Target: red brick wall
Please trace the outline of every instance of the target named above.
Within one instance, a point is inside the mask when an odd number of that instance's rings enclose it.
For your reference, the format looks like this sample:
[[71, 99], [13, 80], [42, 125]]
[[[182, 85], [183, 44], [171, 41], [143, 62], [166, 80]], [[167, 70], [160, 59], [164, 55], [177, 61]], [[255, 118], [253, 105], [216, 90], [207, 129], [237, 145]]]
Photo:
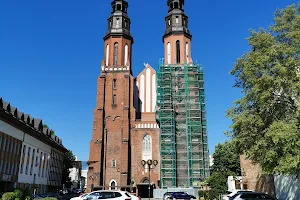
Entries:
[[[143, 137], [147, 134], [151, 136], [152, 138], [152, 159], [154, 160], [158, 160], [159, 164], [160, 163], [159, 139], [159, 129], [134, 129], [132, 133], [132, 169], [131, 167], [132, 173], [132, 178], [136, 183], [140, 183], [144, 180], [142, 179], [148, 178], [148, 173], [145, 173], [145, 170], [141, 164], [142, 156], [142, 145]], [[158, 164], [158, 165], [154, 168], [151, 170], [151, 174], [150, 180], [151, 178], [151, 183], [153, 183], [157, 186], [158, 186], [157, 182], [160, 178], [160, 165]]]
[[257, 164], [255, 164], [250, 160], [246, 159], [246, 155], [241, 155], [240, 158], [240, 162], [242, 171], [244, 175], [243, 180], [243, 182], [246, 186], [248, 190], [250, 190], [260, 192], [264, 192], [271, 195], [275, 196], [275, 190], [274, 179], [273, 175], [267, 175], [263, 174], [261, 167]]

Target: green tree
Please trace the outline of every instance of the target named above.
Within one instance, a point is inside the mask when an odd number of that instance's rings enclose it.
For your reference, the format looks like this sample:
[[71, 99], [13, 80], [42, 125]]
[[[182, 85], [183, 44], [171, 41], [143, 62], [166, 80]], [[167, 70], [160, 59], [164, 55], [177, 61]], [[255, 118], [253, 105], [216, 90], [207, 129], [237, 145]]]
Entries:
[[233, 176], [237, 175], [233, 172], [229, 171], [216, 171], [211, 174], [211, 175], [207, 180], [207, 182], [211, 189], [215, 189], [214, 190], [217, 194], [223, 194], [227, 191], [228, 187], [227, 184], [228, 176]]
[[215, 151], [213, 155], [214, 161], [214, 163], [212, 167], [212, 171], [211, 175], [206, 181], [211, 189], [213, 189], [214, 193], [214, 194], [218, 195], [219, 194], [223, 194], [227, 191], [228, 185], [227, 187], [227, 182], [228, 176], [236, 176], [240, 174], [240, 163], [238, 151], [236, 149], [236, 144], [234, 140], [230, 140], [232, 141], [227, 141], [223, 144], [219, 144], [215, 147]]
[[227, 141], [223, 144], [219, 144], [215, 147], [215, 151], [213, 155], [214, 161], [214, 163], [212, 167], [212, 173], [219, 171], [221, 172], [230, 171], [235, 173], [235, 175], [240, 175], [241, 170], [240, 167], [240, 157], [238, 151], [237, 151], [235, 142], [232, 139], [231, 141]]
[[274, 24], [268, 29], [261, 29], [258, 31], [251, 30], [248, 40], [251, 50], [236, 61], [235, 65], [231, 73], [236, 79], [235, 87], [240, 88], [244, 96], [233, 103], [233, 107], [228, 112], [228, 117], [232, 119], [232, 135], [236, 140], [238, 149], [253, 161], [260, 164], [265, 173], [272, 174], [276, 173], [283, 174], [292, 174], [300, 172], [300, 133], [299, 129], [300, 115], [299, 99], [300, 86], [300, 3], [297, 5], [291, 5], [284, 9], [275, 11]]
[[64, 162], [63, 160], [64, 167], [62, 173], [62, 184], [65, 184], [67, 188], [70, 187], [70, 178], [69, 176], [70, 172], [70, 168], [73, 168], [75, 159], [75, 157], [72, 152], [73, 151], [68, 150], [64, 155]]

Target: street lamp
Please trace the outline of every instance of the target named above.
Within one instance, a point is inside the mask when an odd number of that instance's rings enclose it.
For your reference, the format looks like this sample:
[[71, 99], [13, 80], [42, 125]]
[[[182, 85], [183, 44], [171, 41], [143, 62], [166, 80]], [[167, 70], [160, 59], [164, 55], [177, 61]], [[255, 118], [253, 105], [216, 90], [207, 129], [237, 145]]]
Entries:
[[149, 200], [150, 200], [151, 190], [150, 176], [151, 170], [151, 166], [155, 166], [153, 167], [157, 166], [158, 162], [157, 160], [152, 160], [150, 159], [146, 161], [144, 160], [141, 161], [142, 166], [145, 167], [147, 165], [148, 165], [149, 173], [149, 188], [148, 186], [149, 193], [148, 195], [150, 196], [148, 196]]
[[92, 180], [91, 189], [91, 193], [93, 191], [94, 187], [94, 180], [98, 178], [98, 174], [97, 173], [93, 173], [90, 177], [89, 175], [89, 179]]

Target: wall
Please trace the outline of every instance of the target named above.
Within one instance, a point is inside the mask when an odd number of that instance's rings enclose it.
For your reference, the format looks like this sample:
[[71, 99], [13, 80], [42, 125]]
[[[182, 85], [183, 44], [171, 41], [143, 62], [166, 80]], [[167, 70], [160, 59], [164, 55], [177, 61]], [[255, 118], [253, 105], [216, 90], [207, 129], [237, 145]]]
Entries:
[[0, 131], [4, 133], [20, 140], [23, 140], [23, 137], [24, 133], [23, 132], [8, 124], [0, 120]]
[[276, 191], [276, 195], [278, 199], [279, 200], [296, 200], [300, 199], [300, 179], [294, 176], [275, 176], [274, 180], [275, 184]]
[[[49, 165], [51, 149], [51, 147], [27, 134], [25, 134], [24, 140], [21, 153], [21, 160], [19, 168], [19, 173], [18, 182], [21, 183], [38, 184], [47, 185], [47, 181]], [[33, 149], [35, 152], [34, 158], [33, 155]], [[26, 146], [25, 153], [24, 151], [23, 153], [25, 145]], [[30, 151], [28, 155], [28, 150], [30, 146]], [[21, 169], [22, 167], [22, 160], [23, 162], [23, 170]], [[28, 169], [27, 170], [27, 174], [26, 171], [26, 164]], [[24, 154], [24, 159], [23, 157]]]
[[246, 189], [259, 192], [263, 192], [269, 194], [273, 196], [275, 195], [275, 190], [274, 179], [272, 175], [264, 175], [261, 168], [258, 164], [254, 164], [251, 160], [246, 159], [245, 155], [241, 155], [240, 157], [240, 161], [241, 169], [244, 175], [243, 178], [243, 183], [245, 184], [244, 189]]

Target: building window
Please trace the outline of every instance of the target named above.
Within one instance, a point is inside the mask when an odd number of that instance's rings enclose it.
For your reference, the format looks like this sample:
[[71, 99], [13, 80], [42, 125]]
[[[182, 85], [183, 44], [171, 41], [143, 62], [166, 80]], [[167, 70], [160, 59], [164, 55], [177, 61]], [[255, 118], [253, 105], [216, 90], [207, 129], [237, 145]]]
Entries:
[[179, 21], [179, 16], [176, 16], [176, 22], [178, 25]]
[[21, 167], [20, 172], [22, 175], [23, 171], [23, 170], [25, 159], [26, 145], [23, 145], [23, 150], [22, 154]]
[[0, 160], [0, 173], [2, 173], [2, 170], [3, 160]]
[[116, 105], [116, 94], [114, 94], [113, 97], [113, 105]]
[[124, 65], [126, 65], [128, 61], [128, 46], [129, 45], [125, 44], [124, 51]]
[[116, 21], [116, 28], [119, 28], [119, 18], [117, 18]]
[[116, 83], [116, 79], [114, 79], [113, 82], [113, 88], [115, 91], [117, 87]]
[[0, 134], [0, 150], [1, 152], [2, 142], [2, 136]]
[[115, 168], [116, 168], [116, 160], [112, 160], [112, 167]]
[[14, 170], [15, 164], [13, 162], [11, 165], [11, 169], [10, 174], [13, 175], [14, 175]]
[[42, 160], [43, 153], [41, 151], [40, 154], [40, 159], [38, 160], [40, 160], [39, 164], [38, 177], [40, 177], [41, 170]]
[[118, 62], [118, 43], [115, 43], [114, 46], [114, 60], [113, 65], [116, 66], [117, 66]]
[[124, 25], [126, 29], [127, 27], [127, 22], [128, 24], [127, 20], [124, 20]]
[[168, 24], [170, 27], [171, 23], [171, 19], [168, 19]]
[[168, 58], [167, 56], [168, 62], [168, 64], [171, 64], [171, 45], [169, 42], [167, 45], [167, 52], [168, 56], [167, 54]]
[[117, 185], [117, 182], [115, 180], [111, 180], [110, 183], [111, 188], [109, 189], [114, 190], [115, 190]]
[[176, 61], [178, 65], [180, 62], [180, 42], [178, 39], [176, 42]]
[[147, 160], [152, 159], [152, 137], [150, 135], [146, 134], [143, 139], [142, 144], [142, 158], [143, 160]]
[[106, 48], [106, 66], [110, 65], [109, 64], [109, 45], [107, 45]]
[[35, 155], [35, 149], [33, 149], [32, 158], [31, 166], [30, 171], [30, 175], [32, 175], [33, 168]]
[[25, 174], [28, 174], [28, 168], [30, 160], [30, 155], [31, 147], [28, 147], [28, 154], [26, 166], [25, 170]]
[[189, 45], [190, 44], [186, 43], [186, 62], [189, 63]]
[[8, 161], [4, 160], [3, 168], [3, 172], [1, 173], [5, 174], [6, 172], [6, 168], [7, 162]]

